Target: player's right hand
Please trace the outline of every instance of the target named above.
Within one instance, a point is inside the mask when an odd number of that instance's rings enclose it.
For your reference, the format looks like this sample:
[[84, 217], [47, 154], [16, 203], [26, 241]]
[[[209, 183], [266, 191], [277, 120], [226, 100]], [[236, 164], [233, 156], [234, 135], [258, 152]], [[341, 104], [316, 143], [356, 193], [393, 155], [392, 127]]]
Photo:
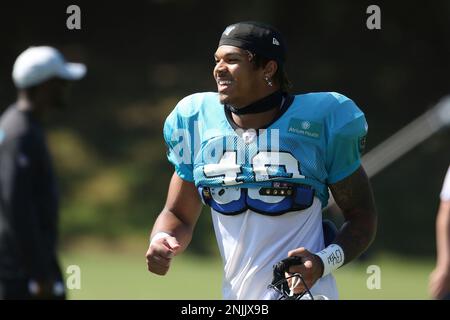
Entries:
[[180, 245], [175, 237], [166, 237], [154, 241], [151, 243], [146, 254], [146, 258], [148, 269], [151, 272], [160, 275], [164, 275], [168, 272], [170, 265], [172, 259], [180, 248]]

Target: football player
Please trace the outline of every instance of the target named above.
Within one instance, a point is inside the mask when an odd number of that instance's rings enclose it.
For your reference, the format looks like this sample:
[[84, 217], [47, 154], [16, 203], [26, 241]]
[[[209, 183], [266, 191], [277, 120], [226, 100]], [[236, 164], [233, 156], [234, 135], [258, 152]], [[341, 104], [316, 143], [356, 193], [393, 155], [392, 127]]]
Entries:
[[[310, 288], [312, 294], [337, 300], [338, 294], [332, 272], [357, 257], [368, 248], [375, 236], [377, 219], [370, 183], [361, 164], [360, 157], [368, 127], [363, 113], [352, 100], [339, 93], [325, 92], [294, 95], [288, 93], [289, 83], [285, 70], [286, 48], [282, 35], [273, 27], [257, 22], [240, 22], [227, 27], [221, 37], [214, 57], [216, 63], [213, 72], [218, 92], [195, 93], [181, 100], [165, 121], [164, 136], [168, 149], [168, 158], [175, 168], [170, 184], [165, 206], [154, 224], [146, 257], [149, 271], [161, 275], [166, 275], [173, 257], [185, 250], [189, 243], [203, 203], [210, 207], [218, 245], [223, 261], [223, 299], [277, 299], [277, 292], [267, 288], [271, 281], [273, 266], [287, 257], [298, 256], [301, 263], [290, 266], [286, 275], [300, 273], [305, 281], [297, 281], [293, 290], [296, 295]], [[322, 223], [322, 210], [328, 202], [330, 188], [336, 202], [343, 211], [345, 222], [332, 243], [325, 247]]]

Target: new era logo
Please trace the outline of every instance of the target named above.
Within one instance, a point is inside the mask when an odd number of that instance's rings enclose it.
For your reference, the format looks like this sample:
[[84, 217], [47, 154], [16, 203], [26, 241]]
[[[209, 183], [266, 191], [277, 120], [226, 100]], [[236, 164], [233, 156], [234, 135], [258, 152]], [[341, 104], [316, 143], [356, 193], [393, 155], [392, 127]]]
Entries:
[[273, 38], [273, 44], [279, 46], [280, 44], [278, 40], [274, 37]]

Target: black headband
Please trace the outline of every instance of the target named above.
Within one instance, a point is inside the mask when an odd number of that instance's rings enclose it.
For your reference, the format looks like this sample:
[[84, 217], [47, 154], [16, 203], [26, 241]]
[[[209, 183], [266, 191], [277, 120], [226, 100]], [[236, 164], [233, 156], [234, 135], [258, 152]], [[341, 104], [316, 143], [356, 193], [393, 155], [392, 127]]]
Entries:
[[286, 48], [281, 33], [272, 27], [258, 22], [241, 22], [228, 26], [225, 30], [222, 35], [219, 42], [219, 46], [228, 45], [251, 51], [251, 52], [276, 61], [281, 64], [285, 63], [286, 55]]

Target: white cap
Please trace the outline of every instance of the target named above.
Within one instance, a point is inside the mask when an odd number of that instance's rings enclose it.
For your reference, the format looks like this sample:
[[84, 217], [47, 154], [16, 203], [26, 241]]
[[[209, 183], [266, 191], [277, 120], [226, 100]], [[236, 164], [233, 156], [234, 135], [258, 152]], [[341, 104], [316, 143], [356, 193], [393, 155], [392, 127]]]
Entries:
[[80, 80], [86, 73], [86, 65], [79, 63], [67, 63], [61, 53], [54, 48], [46, 46], [29, 47], [18, 56], [14, 64], [12, 75], [14, 83], [17, 88], [22, 89], [37, 85], [54, 77], [61, 78], [67, 80]]

